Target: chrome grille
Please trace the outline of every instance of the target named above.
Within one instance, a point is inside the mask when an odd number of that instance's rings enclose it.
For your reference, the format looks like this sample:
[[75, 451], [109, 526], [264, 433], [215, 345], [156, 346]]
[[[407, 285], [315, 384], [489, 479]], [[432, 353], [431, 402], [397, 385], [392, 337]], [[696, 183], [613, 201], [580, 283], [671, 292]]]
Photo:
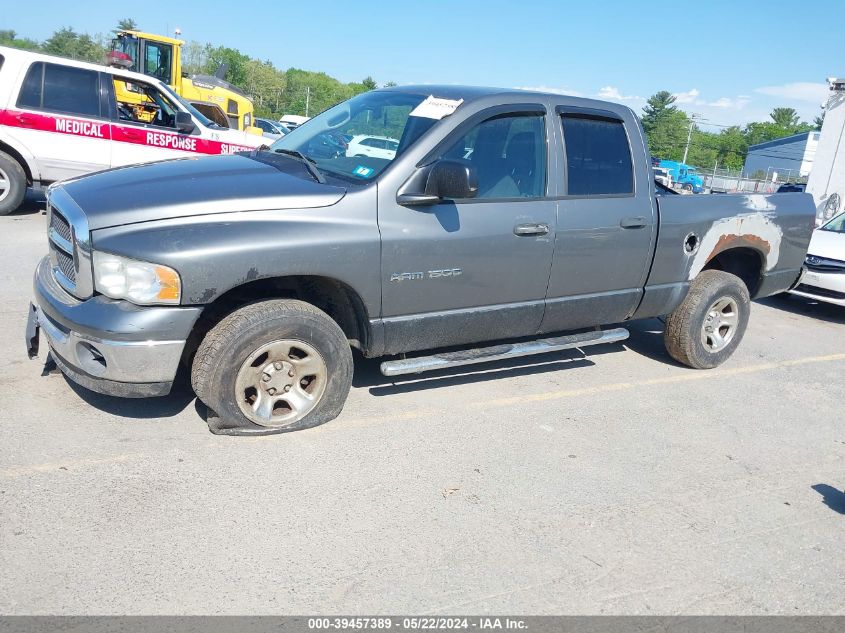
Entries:
[[73, 233], [70, 223], [54, 206], [48, 205], [49, 219], [49, 241], [51, 258], [54, 265], [54, 272], [60, 272], [65, 279], [57, 278], [67, 291], [74, 292], [76, 284], [76, 268], [74, 260]]
[[67, 221], [61, 214], [54, 211], [50, 216], [50, 228], [54, 229], [60, 236], [69, 242], [72, 242], [72, 234], [70, 225]]
[[93, 273], [91, 265], [91, 250], [89, 225], [85, 215], [78, 205], [62, 186], [51, 186], [47, 193], [47, 200], [49, 257], [54, 278], [68, 293], [79, 299], [87, 299], [93, 295]]
[[76, 275], [73, 257], [65, 253], [59, 249], [55, 249], [56, 260], [58, 268], [65, 277], [74, 284], [76, 283]]

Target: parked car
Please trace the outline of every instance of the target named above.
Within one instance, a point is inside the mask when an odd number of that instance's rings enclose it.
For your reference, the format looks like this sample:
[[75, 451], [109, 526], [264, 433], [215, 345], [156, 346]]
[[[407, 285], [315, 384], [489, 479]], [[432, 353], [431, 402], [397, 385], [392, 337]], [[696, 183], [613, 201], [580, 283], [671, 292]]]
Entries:
[[310, 119], [310, 117], [303, 116], [299, 115], [292, 115], [288, 114], [281, 117], [279, 122], [286, 126], [288, 129], [292, 130], [301, 125]]
[[283, 123], [262, 118], [256, 118], [253, 125], [259, 128], [263, 131], [265, 137], [272, 138], [273, 140], [277, 140], [291, 131]]
[[805, 192], [806, 188], [806, 184], [800, 183], [788, 183], [780, 186], [777, 190], [778, 193], [801, 193]]
[[[810, 195], [657, 196], [644, 134], [635, 113], [627, 106], [540, 92], [428, 85], [369, 91], [329, 109], [264, 151], [117, 169], [59, 184], [48, 191], [49, 254], [37, 266], [26, 337], [29, 356], [35, 357], [41, 330], [59, 367], [70, 380], [95, 391], [129, 397], [167, 394], [180, 364], [188, 368], [197, 397], [209, 407], [208, 425], [215, 434], [260, 434], [297, 430], [321, 424], [340, 414], [352, 383], [354, 346], [366, 357], [385, 357], [380, 370], [390, 376], [625, 340], [628, 330], [616, 325], [634, 319], [666, 315], [665, 343], [672, 357], [693, 368], [713, 368], [728, 359], [742, 340], [750, 314], [750, 299], [788, 290], [798, 281], [810, 238], [814, 206]], [[315, 138], [348, 134], [367, 125], [374, 137], [403, 139], [389, 157], [309, 156]]]
[[[200, 154], [227, 154], [256, 148], [267, 142], [260, 136], [219, 126], [208, 119], [161, 81], [142, 74], [0, 46], [0, 216], [13, 212], [21, 203], [28, 188], [113, 167]], [[120, 101], [119, 94], [133, 94], [132, 103]]]
[[390, 160], [394, 158], [399, 145], [399, 141], [393, 138], [367, 135], [356, 135], [350, 140], [346, 151], [346, 155], [352, 157], [370, 157], [379, 158]]
[[694, 193], [701, 193], [704, 188], [704, 180], [698, 173], [696, 168], [686, 164], [677, 161], [661, 160], [659, 166], [661, 168], [666, 169], [675, 186], [680, 187], [685, 190]]
[[845, 306], [845, 212], [836, 216], [814, 231], [812, 237], [805, 262], [805, 272], [799, 285], [791, 291], [795, 294], [827, 303]]

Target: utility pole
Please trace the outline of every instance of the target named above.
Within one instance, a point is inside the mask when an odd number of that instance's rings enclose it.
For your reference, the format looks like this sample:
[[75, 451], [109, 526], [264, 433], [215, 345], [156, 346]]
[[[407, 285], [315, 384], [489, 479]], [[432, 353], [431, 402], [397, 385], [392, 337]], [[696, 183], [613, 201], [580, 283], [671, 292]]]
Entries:
[[306, 88], [306, 97], [305, 116], [307, 117], [309, 116], [310, 98], [310, 86]]
[[691, 136], [693, 128], [697, 119], [701, 118], [702, 114], [694, 113], [690, 115], [690, 124], [688, 132], [688, 136], [686, 144], [683, 158], [682, 163], [686, 164], [688, 153], [689, 148], [691, 140]]

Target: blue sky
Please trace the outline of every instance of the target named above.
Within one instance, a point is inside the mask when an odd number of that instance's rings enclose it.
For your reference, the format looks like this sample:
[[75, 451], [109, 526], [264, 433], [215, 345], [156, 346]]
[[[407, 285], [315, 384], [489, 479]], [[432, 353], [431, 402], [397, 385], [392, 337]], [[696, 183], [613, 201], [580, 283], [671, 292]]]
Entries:
[[144, 30], [169, 34], [178, 26], [184, 39], [227, 45], [285, 68], [292, 66], [323, 71], [344, 81], [359, 80], [370, 74], [380, 83], [453, 83], [538, 88], [621, 101], [639, 111], [646, 97], [663, 88], [676, 94], [682, 109], [703, 114], [709, 123], [726, 125], [762, 119], [776, 106], [794, 106], [807, 121], [819, 113], [819, 104], [826, 96], [825, 77], [845, 75], [845, 46], [837, 30], [845, 21], [845, 0], [671, 2], [524, 0], [519, 2], [459, 0], [340, 2], [316, 0], [293, 2], [257, 1], [238, 3], [209, 0], [202, 2], [109, 3], [86, 0], [38, 0], [37, 7], [9, 2], [0, 19], [0, 28], [13, 28], [21, 35], [43, 40], [55, 29], [66, 25], [90, 33], [107, 33], [120, 17], [133, 17]]

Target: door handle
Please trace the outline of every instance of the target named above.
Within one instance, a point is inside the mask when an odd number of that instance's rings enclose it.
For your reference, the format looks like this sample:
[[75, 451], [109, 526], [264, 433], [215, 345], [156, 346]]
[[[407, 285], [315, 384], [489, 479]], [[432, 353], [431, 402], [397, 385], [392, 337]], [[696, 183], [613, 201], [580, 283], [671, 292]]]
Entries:
[[549, 231], [549, 227], [547, 224], [537, 223], [530, 223], [528, 224], [519, 224], [515, 226], [513, 231], [516, 236], [533, 236], [546, 235]]
[[15, 116], [15, 117], [20, 124], [24, 127], [35, 127], [37, 123], [35, 119], [31, 115], [23, 114], [19, 114]]
[[623, 218], [620, 222], [620, 226], [623, 228], [644, 228], [646, 225], [646, 217], [629, 217]]

